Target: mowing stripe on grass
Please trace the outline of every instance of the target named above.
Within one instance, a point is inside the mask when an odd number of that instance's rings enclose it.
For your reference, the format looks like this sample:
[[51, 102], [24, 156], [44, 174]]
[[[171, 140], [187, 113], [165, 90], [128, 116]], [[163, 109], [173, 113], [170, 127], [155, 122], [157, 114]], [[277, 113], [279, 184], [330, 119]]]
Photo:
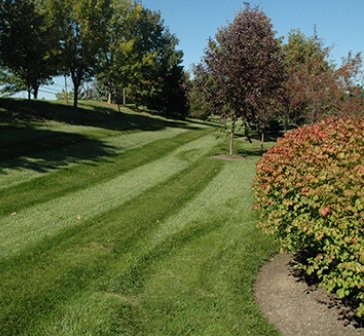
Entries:
[[[240, 177], [238, 181], [251, 181], [252, 173], [252, 162], [228, 162], [221, 173], [211, 183], [217, 192], [213, 195], [204, 194], [208, 187], [192, 202], [186, 207], [184, 221], [175, 216], [171, 218], [173, 224], [167, 219], [165, 223], [167, 227], [162, 236], [167, 232], [174, 232], [175, 237], [167, 236], [165, 243], [161, 242], [150, 255], [145, 255], [139, 269], [133, 270], [134, 279], [129, 284], [132, 296], [137, 298], [139, 305], [129, 305], [118, 318], [114, 317], [115, 329], [121, 325], [124, 330], [128, 327], [138, 335], [245, 335], [278, 335], [275, 329], [266, 323], [264, 318], [255, 304], [252, 289], [255, 274], [266, 257], [276, 249], [271, 243], [271, 239], [255, 228], [255, 217], [250, 211], [251, 201], [250, 183], [236, 183], [236, 178]], [[114, 282], [108, 290], [125, 296], [125, 279], [119, 278], [119, 284]], [[202, 208], [199, 214], [192, 211], [199, 207], [199, 203]], [[184, 235], [185, 239], [181, 245], [177, 243]], [[142, 286], [134, 286], [138, 281], [142, 281]], [[201, 234], [191, 234], [195, 229]], [[178, 228], [182, 223], [183, 228], [180, 232]], [[203, 196], [205, 200], [207, 205], [203, 205]], [[230, 192], [226, 193], [227, 185]], [[177, 225], [173, 225], [176, 219]]]
[[256, 307], [251, 290], [253, 275], [262, 262], [275, 248], [268, 244], [272, 240], [264, 235], [254, 227], [254, 217], [250, 211], [251, 195], [248, 183], [244, 184], [236, 183], [236, 176], [249, 181], [252, 177], [251, 168], [256, 162], [252, 160], [246, 160], [244, 168], [241, 162], [233, 162], [225, 163], [223, 169], [215, 166], [216, 174], [213, 179], [178, 210], [171, 215], [159, 220], [159, 225], [133, 244], [127, 258], [119, 259], [113, 263], [107, 272], [88, 290], [62, 305], [48, 317], [34, 327], [31, 334], [44, 335], [65, 335], [74, 336], [82, 334], [97, 335], [100, 330], [106, 335], [137, 335], [141, 336], [170, 335], [278, 335], [275, 330], [269, 325]]
[[[97, 281], [100, 277], [110, 266], [110, 262], [119, 262], [123, 259], [122, 254], [132, 251], [138, 240], [142, 239], [162, 220], [177, 211], [197, 193], [206, 186], [218, 171], [221, 162], [210, 162], [204, 159], [193, 162], [183, 171], [173, 176], [169, 180], [146, 191], [141, 195], [124, 205], [93, 218], [79, 226], [69, 230], [69, 239], [65, 232], [55, 239], [51, 244], [52, 248], [7, 261], [0, 264], [3, 271], [0, 275], [0, 335], [48, 335], [41, 331], [42, 325], [48, 320], [47, 316], [54, 308], [70, 299], [74, 294], [86, 289], [93, 281]], [[38, 331], [29, 332], [33, 328]]]
[[84, 221], [118, 206], [135, 197], [151, 187], [165, 180], [174, 174], [186, 168], [192, 160], [196, 160], [210, 151], [217, 141], [213, 135], [208, 135], [181, 146], [176, 150], [163, 158], [144, 165], [116, 177], [106, 182], [95, 185], [40, 204], [23, 210], [15, 216], [9, 216], [3, 219], [0, 228], [0, 258], [7, 258], [43, 238], [54, 234], [58, 231]]
[[[109, 156], [114, 156], [119, 154], [124, 151], [149, 144], [156, 141], [160, 141], [164, 139], [171, 138], [187, 131], [187, 129], [177, 128], [167, 128], [160, 131], [152, 131], [124, 134], [100, 139], [96, 142], [91, 138], [77, 144], [64, 147], [59, 151], [52, 150], [48, 151], [38, 152], [33, 157], [24, 157], [13, 160], [2, 162], [0, 168], [5, 166], [10, 168], [2, 168], [0, 171], [0, 190], [10, 187], [43, 175], [54, 170], [64, 168], [69, 168], [80, 163], [93, 163]], [[22, 161], [21, 165], [18, 161]]]
[[[246, 195], [242, 192], [242, 185], [236, 183], [236, 173], [238, 173], [238, 168], [242, 170], [241, 165], [234, 163], [225, 164], [223, 168], [206, 187], [177, 212], [171, 216], [164, 219], [156, 229], [144, 240], [140, 241], [139, 251], [139, 255], [135, 256], [135, 265], [131, 265], [132, 271], [128, 270], [127, 272], [147, 278], [146, 269], [152, 267], [152, 260], [159, 260], [150, 256], [158, 254], [162, 251], [170, 256], [173, 250], [178, 250], [176, 241], [185, 241], [177, 237], [192, 237], [191, 232], [200, 232], [205, 233], [223, 226], [236, 231], [236, 228], [232, 228], [232, 225], [241, 226], [244, 220], [252, 221], [250, 217], [251, 202], [249, 189]], [[125, 274], [121, 274], [113, 283], [123, 282], [124, 291], [126, 287]], [[235, 207], [232, 203], [238, 200], [236, 195], [240, 195], [244, 202], [239, 207]], [[227, 245], [229, 241], [217, 241], [220, 247]], [[135, 288], [135, 283], [140, 282], [138, 279], [128, 280]], [[230, 222], [229, 217], [239, 218], [238, 222]], [[229, 185], [229, 193], [226, 193], [226, 186]], [[143, 268], [143, 271], [138, 270], [138, 267]], [[207, 232], [203, 230], [207, 225]], [[247, 226], [250, 227], [250, 221]], [[235, 238], [228, 237], [234, 240]]]
[[[0, 202], [0, 218], [23, 209], [49, 200], [56, 197], [88, 187], [103, 183], [121, 174], [141, 165], [154, 161], [166, 155], [185, 143], [191, 142], [211, 132], [210, 130], [183, 133], [171, 138], [156, 141], [139, 148], [131, 149], [115, 157], [101, 160], [92, 164], [84, 163], [69, 168], [63, 169], [1, 191], [2, 196]], [[37, 193], [33, 193], [36, 187]], [[18, 202], [20, 198], [23, 202]]]
[[[250, 210], [252, 198], [250, 188], [257, 158], [255, 144], [236, 148], [251, 158], [235, 162], [209, 160], [211, 146], [214, 154], [220, 153], [221, 143], [213, 138], [212, 130], [190, 124], [135, 114], [126, 115], [114, 112], [104, 104], [102, 112], [93, 107], [76, 114], [67, 107], [37, 103], [30, 113], [59, 121], [1, 123], [3, 143], [25, 143], [27, 156], [1, 162], [0, 169], [8, 173], [0, 175], [0, 239], [0, 268], [0, 336], [11, 336], [97, 336], [175, 336], [190, 335], [271, 336], [279, 335], [262, 316], [255, 304], [252, 292], [254, 277], [260, 265], [276, 248], [271, 239], [255, 228], [255, 216]], [[62, 150], [56, 153], [44, 150], [30, 146], [31, 139], [49, 138]], [[28, 113], [31, 105], [14, 102], [14, 111]], [[7, 111], [3, 120], [10, 120]], [[13, 133], [11, 127], [19, 128]]]

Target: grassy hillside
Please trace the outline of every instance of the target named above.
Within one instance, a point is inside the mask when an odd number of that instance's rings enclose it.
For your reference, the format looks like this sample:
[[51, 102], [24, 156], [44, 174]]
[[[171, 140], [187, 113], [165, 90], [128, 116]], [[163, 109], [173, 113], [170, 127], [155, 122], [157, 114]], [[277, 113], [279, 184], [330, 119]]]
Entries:
[[169, 120], [159, 117], [124, 110], [120, 112], [104, 104], [84, 103], [76, 114], [70, 107], [53, 103], [1, 99], [0, 107], [0, 335], [151, 335], [278, 335], [257, 309], [252, 293], [252, 284], [259, 266], [276, 248], [273, 241], [255, 228], [255, 218], [251, 210], [252, 198], [250, 188], [258, 155], [259, 144], [240, 145], [245, 160], [235, 161], [211, 160], [211, 156], [222, 153], [226, 140], [216, 137], [214, 128], [200, 123]]

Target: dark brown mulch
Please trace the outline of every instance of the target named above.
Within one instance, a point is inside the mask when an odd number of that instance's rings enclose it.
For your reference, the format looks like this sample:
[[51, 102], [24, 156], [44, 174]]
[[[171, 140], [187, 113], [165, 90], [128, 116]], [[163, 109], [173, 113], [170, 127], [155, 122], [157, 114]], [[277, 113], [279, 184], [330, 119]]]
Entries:
[[323, 290], [309, 285], [296, 275], [292, 268], [290, 255], [277, 255], [262, 268], [258, 276], [255, 286], [255, 294], [258, 305], [272, 323], [286, 336], [353, 336], [364, 335], [364, 329], [359, 328], [354, 322], [347, 319], [347, 308], [328, 296]]

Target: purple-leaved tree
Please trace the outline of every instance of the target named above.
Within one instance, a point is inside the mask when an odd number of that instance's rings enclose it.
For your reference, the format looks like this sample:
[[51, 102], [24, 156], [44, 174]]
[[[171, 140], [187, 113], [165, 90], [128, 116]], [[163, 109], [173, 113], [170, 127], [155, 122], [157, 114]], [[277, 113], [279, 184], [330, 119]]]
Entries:
[[236, 122], [240, 117], [247, 128], [248, 124], [254, 123], [263, 136], [267, 122], [276, 110], [274, 106], [284, 77], [282, 49], [280, 45], [280, 40], [276, 38], [270, 20], [259, 7], [252, 7], [246, 3], [244, 10], [237, 14], [233, 22], [226, 27], [220, 29], [214, 38], [210, 40], [203, 59], [202, 66], [213, 82], [214, 94], [208, 97], [214, 101], [214, 113], [220, 115], [222, 120], [230, 120], [230, 138], [229, 155], [234, 154], [234, 135]]

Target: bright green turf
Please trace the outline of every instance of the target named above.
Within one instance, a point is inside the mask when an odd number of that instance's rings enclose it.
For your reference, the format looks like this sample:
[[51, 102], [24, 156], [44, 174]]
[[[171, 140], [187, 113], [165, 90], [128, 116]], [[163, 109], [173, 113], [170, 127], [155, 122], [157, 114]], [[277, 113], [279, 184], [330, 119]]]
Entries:
[[252, 198], [250, 187], [259, 153], [257, 144], [240, 146], [239, 152], [246, 157], [240, 161], [216, 161], [208, 157], [222, 152], [225, 140], [216, 138], [213, 129], [197, 123], [172, 121], [152, 116], [116, 112], [103, 105], [85, 104], [79, 114], [64, 106], [40, 102], [30, 105], [23, 101], [0, 100], [5, 109], [0, 114], [0, 153], [1, 157], [0, 170], [0, 336], [111, 335], [165, 336], [192, 335], [280, 335], [261, 314], [254, 302], [252, 287], [257, 270], [276, 249], [276, 243], [255, 228], [255, 217], [251, 210]]

